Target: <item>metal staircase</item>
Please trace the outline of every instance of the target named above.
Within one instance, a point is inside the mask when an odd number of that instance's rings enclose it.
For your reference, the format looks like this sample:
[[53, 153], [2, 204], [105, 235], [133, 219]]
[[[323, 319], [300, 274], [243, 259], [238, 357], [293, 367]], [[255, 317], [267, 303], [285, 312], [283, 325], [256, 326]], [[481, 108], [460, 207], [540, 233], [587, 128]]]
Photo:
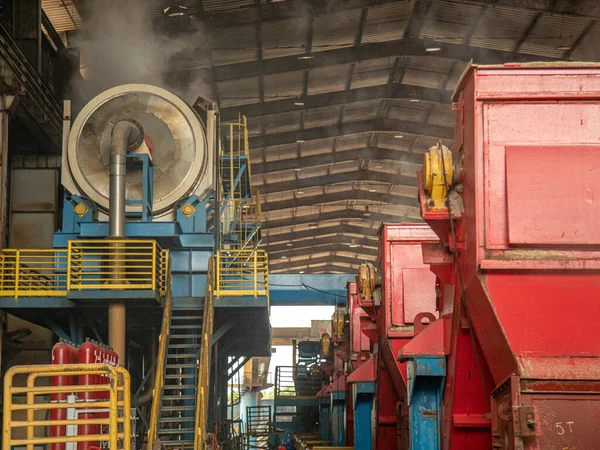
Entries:
[[271, 425], [271, 406], [248, 406], [246, 413], [248, 444], [248, 449], [268, 449], [269, 447], [267, 441], [272, 432]]
[[203, 308], [183, 309], [172, 309], [172, 301], [170, 281], [165, 299], [153, 395], [153, 400], [148, 435], [147, 448], [164, 447], [171, 449], [203, 449], [206, 433], [206, 425], [211, 348], [210, 340], [213, 332], [213, 313], [214, 272], [215, 262], [210, 258], [205, 301]]
[[172, 311], [169, 334], [166, 351], [166, 362], [164, 369], [159, 422], [157, 433], [162, 445], [171, 448], [187, 448], [193, 446], [194, 438], [194, 429], [197, 394], [199, 357], [202, 335], [202, 309], [178, 309]]

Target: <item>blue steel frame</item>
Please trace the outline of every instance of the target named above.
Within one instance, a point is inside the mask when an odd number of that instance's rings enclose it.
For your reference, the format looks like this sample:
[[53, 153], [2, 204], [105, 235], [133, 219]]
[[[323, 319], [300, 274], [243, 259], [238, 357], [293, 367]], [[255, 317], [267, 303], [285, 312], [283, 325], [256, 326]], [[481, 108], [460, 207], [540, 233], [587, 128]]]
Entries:
[[331, 403], [330, 399], [327, 395], [326, 397], [319, 397], [319, 420], [320, 436], [321, 440], [327, 441], [331, 440]]
[[[149, 155], [145, 154], [127, 154], [126, 158], [131, 159], [128, 165], [132, 167], [137, 167], [141, 166], [142, 170], [142, 200], [126, 200], [126, 204], [131, 205], [141, 205], [141, 218], [142, 222], [147, 222], [152, 221], [153, 212], [152, 208], [153, 202], [153, 195], [154, 165]], [[134, 217], [138, 215], [137, 213], [128, 213], [128, 217]]]
[[[373, 419], [373, 412], [375, 393], [375, 383], [371, 381], [367, 382], [359, 382], [353, 383], [354, 417], [354, 450], [372, 450], [372, 446], [374, 442], [375, 426]], [[410, 447], [415, 449], [421, 447]]]
[[410, 449], [437, 450], [441, 449], [441, 419], [442, 402], [446, 371], [446, 362], [444, 357], [414, 356], [407, 361], [408, 375], [409, 434]]
[[344, 391], [335, 391], [331, 393], [331, 434], [332, 446], [346, 446], [346, 395]]

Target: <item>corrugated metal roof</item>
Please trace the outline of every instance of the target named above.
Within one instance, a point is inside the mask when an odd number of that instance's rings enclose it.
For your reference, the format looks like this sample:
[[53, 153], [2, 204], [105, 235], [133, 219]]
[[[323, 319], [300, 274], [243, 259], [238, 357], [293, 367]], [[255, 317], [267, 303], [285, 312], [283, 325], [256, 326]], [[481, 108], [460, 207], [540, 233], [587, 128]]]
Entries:
[[350, 65], [344, 64], [345, 65], [329, 66], [329, 67], [313, 69], [309, 72], [308, 95], [314, 95], [324, 93], [344, 90], [349, 76]]
[[258, 41], [256, 25], [245, 25], [243, 26], [217, 29], [211, 30], [209, 34], [209, 44], [212, 49], [212, 59], [215, 66], [258, 60]]
[[432, 4], [424, 21], [420, 36], [422, 39], [429, 39], [442, 42], [463, 43], [466, 37], [485, 7], [455, 2], [439, 1], [435, 0]]
[[42, 0], [42, 8], [52, 23], [56, 31], [60, 33], [79, 29], [82, 25], [82, 20], [72, 0]]
[[263, 49], [263, 58], [267, 59], [305, 53], [308, 44], [308, 34], [310, 18], [306, 16], [300, 16], [300, 17], [283, 21], [266, 22], [260, 25], [260, 30]]
[[414, 0], [409, 1], [396, 2], [388, 4], [379, 5], [369, 9], [362, 38], [362, 43], [382, 42], [403, 39], [404, 32], [414, 4]]
[[513, 50], [532, 22], [536, 15], [535, 11], [520, 10], [515, 8], [503, 7], [498, 6], [496, 7], [488, 7], [473, 33], [470, 43], [474, 46], [509, 51]]
[[600, 45], [597, 44], [600, 42], [600, 27], [597, 22], [590, 31], [584, 38], [581, 43], [573, 52], [570, 59], [577, 61], [579, 60], [584, 61], [600, 61]]
[[553, 14], [543, 14], [524, 43], [521, 48], [521, 53], [525, 53], [557, 58], [561, 57], [565, 51], [564, 47], [571, 47], [590, 23], [592, 19]]
[[319, 16], [314, 19], [313, 32], [312, 51], [316, 52], [329, 50], [351, 46], [353, 45], [357, 34], [361, 14], [361, 10], [347, 11]]

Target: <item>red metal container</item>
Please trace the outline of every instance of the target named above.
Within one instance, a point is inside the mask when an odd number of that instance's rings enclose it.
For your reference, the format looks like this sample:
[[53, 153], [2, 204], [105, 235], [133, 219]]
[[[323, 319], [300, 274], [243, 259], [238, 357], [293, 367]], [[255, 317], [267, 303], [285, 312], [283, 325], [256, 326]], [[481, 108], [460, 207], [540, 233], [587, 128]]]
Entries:
[[[79, 362], [83, 364], [93, 364], [99, 362], [99, 346], [94, 342], [87, 339], [79, 348]], [[78, 435], [95, 435], [101, 433], [98, 425], [83, 424], [78, 426]], [[98, 384], [99, 378], [97, 375], [93, 375], [85, 374], [78, 377], [79, 385], [93, 385]], [[80, 393], [79, 400], [87, 402], [96, 402], [99, 398], [99, 392], [88, 391]], [[78, 443], [78, 450], [88, 450], [94, 446], [98, 446], [98, 442], [87, 441]], [[94, 419], [95, 413], [85, 413], [78, 416], [79, 419]]]
[[[453, 321], [440, 321], [438, 347], [451, 356], [446, 394], [459, 399], [458, 381], [471, 373], [483, 372], [483, 382], [474, 385], [491, 404], [491, 429], [481, 418], [481, 405], [475, 403], [470, 412], [451, 418], [476, 432], [483, 429], [493, 440], [494, 448], [537, 450], [555, 448], [597, 449], [600, 438], [600, 329], [597, 324], [600, 311], [600, 147], [600, 67], [588, 65], [512, 65], [485, 67], [470, 66], [460, 82], [453, 100], [457, 118], [453, 150], [454, 170], [452, 196], [453, 236], [447, 207], [435, 204], [421, 185], [420, 198], [423, 217], [437, 233], [449, 253], [457, 251], [458, 261], [449, 260], [450, 273], [460, 268], [460, 278], [454, 282]], [[465, 445], [445, 422], [443, 448], [491, 448]], [[472, 325], [476, 349], [468, 349], [469, 329], [468, 316]], [[444, 342], [444, 328], [451, 328], [453, 339]], [[442, 251], [431, 259], [445, 260]], [[479, 363], [472, 356], [479, 350]]]
[[[53, 346], [52, 353], [52, 364], [70, 364], [74, 363], [73, 358], [73, 347], [61, 339]], [[69, 376], [56, 376], [51, 379], [52, 386], [68, 386], [73, 385], [73, 377]], [[50, 437], [59, 437], [66, 436], [66, 426], [50, 426]], [[67, 409], [53, 409], [50, 414], [52, 420], [65, 420], [67, 417]], [[60, 394], [51, 394], [51, 402], [66, 403], [68, 394], [62, 393]], [[65, 444], [63, 443], [50, 444], [50, 450], [65, 450]]]
[[401, 224], [383, 224], [379, 230], [379, 269], [381, 276], [381, 305], [376, 323], [379, 342], [377, 382], [377, 431], [376, 440], [378, 449], [404, 448], [406, 437], [405, 429], [407, 425], [405, 419], [407, 404], [407, 364], [396, 361], [401, 348], [405, 345], [425, 326], [421, 321], [432, 322], [438, 318], [436, 299], [436, 277], [423, 261], [422, 244], [436, 245], [440, 242], [434, 232], [426, 224], [403, 223]]

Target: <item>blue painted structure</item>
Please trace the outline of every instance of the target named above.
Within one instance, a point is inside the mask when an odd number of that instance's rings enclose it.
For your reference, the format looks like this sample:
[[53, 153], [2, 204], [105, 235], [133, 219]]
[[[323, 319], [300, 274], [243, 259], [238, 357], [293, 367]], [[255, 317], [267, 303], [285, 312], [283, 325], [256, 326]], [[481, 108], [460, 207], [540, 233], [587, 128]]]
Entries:
[[270, 298], [272, 306], [295, 306], [322, 305], [345, 306], [347, 293], [346, 287], [348, 282], [354, 281], [356, 275], [348, 274], [274, 274], [270, 276]]
[[372, 450], [372, 445], [374, 441], [375, 425], [373, 418], [373, 412], [375, 393], [375, 383], [371, 381], [353, 383], [354, 422], [354, 450]]
[[[270, 306], [297, 306], [334, 305], [346, 291], [346, 282], [354, 280], [354, 275], [328, 274], [273, 274], [269, 276], [270, 282]], [[173, 274], [179, 281], [173, 288], [173, 305], [177, 308], [194, 306], [197, 302], [197, 298], [205, 295], [207, 259], [211, 253], [214, 240], [212, 233], [201, 233], [188, 238], [183, 235], [172, 235], [174, 240], [185, 238], [184, 242], [196, 241], [197, 247], [188, 247], [187, 252], [182, 248], [173, 259]], [[81, 293], [71, 292], [67, 297], [35, 298], [21, 297], [17, 300], [10, 298], [0, 298], [0, 309], [25, 308], [72, 308], [76, 306], [75, 300], [79, 298]], [[61, 232], [55, 234], [55, 248], [65, 248], [69, 239], [103, 237], [107, 236], [108, 226], [105, 222], [82, 223], [83, 234], [74, 234], [66, 236]], [[170, 230], [175, 232], [180, 226], [173, 222], [154, 222], [155, 230], [161, 234], [154, 236], [159, 242], [168, 239]], [[216, 299], [215, 306], [252, 306], [255, 302], [245, 297]], [[142, 223], [127, 223], [126, 232], [128, 236], [149, 239], [149, 232]], [[91, 299], [95, 296], [93, 292], [85, 292], [85, 299]], [[155, 294], [147, 292], [146, 299], [157, 299]], [[264, 298], [256, 302], [257, 307], [267, 302]], [[136, 298], [144, 297], [144, 293], [136, 291]], [[122, 295], [131, 295], [124, 292]]]
[[319, 397], [319, 417], [320, 437], [322, 440], [329, 441], [331, 438], [331, 403], [330, 398], [326, 396], [327, 397]]
[[441, 424], [441, 410], [446, 371], [446, 362], [444, 357], [414, 356], [407, 361], [408, 375], [409, 434], [410, 448], [415, 449], [440, 450], [441, 446], [440, 430]]
[[332, 446], [346, 446], [346, 393], [343, 391], [335, 391], [331, 393], [331, 436]]

